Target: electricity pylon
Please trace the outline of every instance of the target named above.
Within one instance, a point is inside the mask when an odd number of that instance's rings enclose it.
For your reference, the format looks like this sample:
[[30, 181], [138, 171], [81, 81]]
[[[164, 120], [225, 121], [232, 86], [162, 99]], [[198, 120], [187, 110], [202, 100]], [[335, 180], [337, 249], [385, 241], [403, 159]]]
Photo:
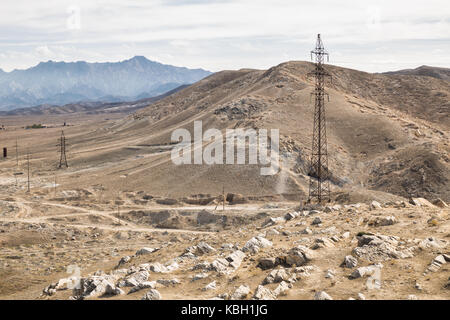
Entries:
[[64, 131], [62, 129], [61, 134], [61, 135], [59, 143], [57, 146], [60, 146], [60, 160], [58, 168], [61, 168], [64, 164], [68, 169], [68, 165], [66, 157], [66, 140], [64, 135]]
[[316, 48], [311, 53], [311, 57], [315, 55], [315, 70], [309, 74], [315, 77], [315, 90], [310, 94], [314, 95], [315, 104], [311, 159], [309, 173], [310, 178], [309, 187], [309, 192], [308, 203], [315, 199], [319, 203], [325, 200], [330, 201], [329, 173], [327, 147], [326, 127], [325, 108], [325, 95], [329, 96], [324, 89], [325, 77], [332, 77], [326, 71], [323, 66], [325, 55], [328, 61], [328, 54], [325, 50], [321, 38], [319, 33], [317, 37]]

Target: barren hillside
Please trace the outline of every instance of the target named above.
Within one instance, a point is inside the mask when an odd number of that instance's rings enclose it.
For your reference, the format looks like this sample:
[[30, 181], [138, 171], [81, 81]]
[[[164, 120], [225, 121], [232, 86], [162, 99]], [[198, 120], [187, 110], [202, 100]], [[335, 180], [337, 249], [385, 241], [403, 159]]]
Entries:
[[[104, 185], [108, 191], [116, 189], [119, 183], [133, 190], [143, 190], [151, 194], [175, 198], [198, 194], [218, 194], [224, 190], [249, 196], [276, 196], [287, 199], [303, 199], [307, 190], [307, 167], [310, 151], [313, 110], [311, 98], [312, 84], [307, 75], [313, 65], [305, 62], [287, 62], [267, 70], [253, 70], [223, 71], [210, 76], [143, 109], [125, 119], [100, 125], [89, 125], [67, 129], [66, 135], [70, 144], [69, 151], [70, 169], [64, 173], [66, 185], [93, 185], [90, 175], [70, 174], [79, 170], [92, 172], [97, 177], [95, 183]], [[423, 196], [431, 200], [438, 198], [450, 200], [449, 174], [448, 115], [450, 85], [448, 81], [422, 76], [370, 74], [334, 66], [326, 66], [333, 77], [327, 88], [331, 100], [326, 105], [329, 163], [333, 178], [332, 189], [335, 197], [360, 199], [375, 190], [383, 192], [375, 195], [391, 199], [394, 194], [402, 197]], [[210, 128], [224, 129], [229, 128], [280, 129], [281, 172], [273, 176], [261, 176], [259, 165], [174, 165], [170, 159], [171, 133], [178, 128], [193, 129], [194, 120], [203, 120], [203, 132]], [[57, 158], [54, 142], [58, 135], [58, 129], [53, 129], [40, 140], [40, 146], [30, 145], [37, 172], [52, 172]], [[25, 132], [23, 143], [27, 144], [33, 138]]]
[[[313, 66], [305, 62], [287, 62], [267, 70], [244, 70], [219, 72], [142, 109], [133, 115], [108, 119], [102, 114], [74, 113], [68, 120], [68, 127], [61, 126], [67, 115], [41, 116], [49, 126], [42, 129], [23, 129], [38, 120], [37, 115], [2, 117], [1, 144], [9, 149], [9, 157], [0, 161], [0, 299], [110, 299], [210, 299], [407, 299], [448, 299], [449, 209], [445, 203], [450, 201], [448, 107], [449, 81], [426, 76], [371, 74], [327, 65], [334, 79], [327, 85], [330, 100], [327, 105], [329, 164], [332, 175], [332, 205], [299, 207], [299, 200], [306, 200], [313, 113], [310, 97], [312, 83], [306, 76]], [[203, 132], [210, 128], [279, 129], [281, 169], [276, 175], [262, 176], [261, 165], [174, 165], [170, 156], [173, 145], [171, 134], [175, 129], [184, 128], [193, 131], [194, 121], [203, 121]], [[59, 158], [57, 143], [62, 128], [66, 137], [69, 168], [57, 169]], [[81, 288], [69, 290], [75, 268], [80, 268]], [[381, 272], [380, 288], [371, 287], [373, 272]], [[30, 192], [27, 192], [28, 152], [30, 156]], [[19, 154], [15, 159], [16, 138]]]
[[[312, 68], [312, 64], [303, 62], [287, 62], [265, 71], [255, 70], [223, 71], [202, 80], [194, 85], [153, 104], [130, 117], [96, 132], [102, 138], [104, 130], [115, 137], [114, 152], [108, 150], [114, 158], [121, 154], [124, 160], [133, 155], [144, 154], [146, 161], [123, 162], [120, 172], [128, 174], [128, 179], [154, 193], [166, 192], [166, 196], [176, 197], [199, 193], [220, 193], [223, 184], [227, 190], [246, 195], [300, 194], [307, 192], [307, 165], [310, 151], [312, 124], [311, 84], [306, 75]], [[448, 81], [427, 77], [371, 74], [333, 66], [326, 66], [334, 78], [329, 86], [330, 101], [327, 105], [328, 136], [331, 171], [333, 175], [333, 190], [336, 194], [343, 190], [356, 194], [365, 193], [369, 190], [378, 190], [405, 197], [424, 196], [432, 200], [439, 197], [449, 201], [448, 114], [450, 85]], [[177, 128], [193, 129], [193, 120], [202, 120], [204, 129], [213, 128], [223, 129], [228, 128], [280, 128], [282, 172], [275, 176], [261, 177], [258, 166], [247, 165], [232, 167], [225, 165], [204, 166], [194, 165], [174, 166], [169, 158], [170, 153], [155, 149], [169, 147], [171, 132]], [[100, 158], [97, 153], [92, 160]], [[144, 181], [152, 181], [151, 186]]]

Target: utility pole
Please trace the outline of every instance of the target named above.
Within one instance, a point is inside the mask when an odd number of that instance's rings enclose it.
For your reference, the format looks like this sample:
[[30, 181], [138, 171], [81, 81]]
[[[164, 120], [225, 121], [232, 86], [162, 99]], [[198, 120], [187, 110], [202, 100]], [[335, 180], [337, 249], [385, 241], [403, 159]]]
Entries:
[[224, 185], [223, 186], [223, 212], [225, 209], [225, 201], [226, 199], [225, 198]]
[[57, 192], [57, 176], [55, 172], [54, 179], [54, 195], [56, 198]]
[[27, 178], [27, 192], [30, 193], [30, 164], [29, 160], [30, 160], [29, 150], [27, 148], [27, 173], [28, 171]]
[[325, 107], [324, 98], [326, 94], [324, 88], [325, 78], [332, 76], [323, 68], [324, 58], [326, 55], [328, 61], [328, 54], [325, 50], [321, 38], [319, 33], [317, 36], [316, 48], [310, 54], [315, 56], [315, 70], [309, 74], [315, 77], [315, 90], [310, 94], [314, 95], [315, 100], [314, 121], [311, 157], [309, 174], [310, 178], [308, 203], [315, 198], [319, 204], [324, 200], [330, 201], [329, 172], [328, 163], [326, 130]]
[[16, 152], [16, 167], [20, 166], [19, 165], [18, 154], [18, 141], [16, 137], [16, 142], [15, 146]]
[[60, 146], [60, 160], [58, 168], [61, 168], [63, 165], [67, 167], [65, 168], [68, 168], [68, 165], [66, 157], [66, 140], [64, 135], [64, 131], [62, 129], [61, 134], [61, 135], [59, 143], [57, 146]]

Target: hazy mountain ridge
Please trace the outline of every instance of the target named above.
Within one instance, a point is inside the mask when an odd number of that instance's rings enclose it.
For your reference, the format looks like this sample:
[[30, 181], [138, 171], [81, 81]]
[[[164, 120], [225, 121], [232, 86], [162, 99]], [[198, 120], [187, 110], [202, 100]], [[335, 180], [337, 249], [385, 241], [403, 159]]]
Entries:
[[21, 108], [8, 111], [0, 111], [0, 116], [22, 116], [67, 114], [78, 113], [94, 114], [107, 113], [129, 113], [134, 112], [170, 95], [175, 93], [189, 86], [190, 85], [182, 85], [165, 93], [154, 97], [140, 99], [135, 101], [125, 102], [104, 102], [98, 101], [88, 102], [90, 101], [66, 104], [61, 106], [55, 105], [45, 104], [37, 106], [25, 108]]
[[407, 69], [395, 71], [387, 72], [386, 72], [382, 74], [393, 75], [407, 75], [426, 76], [433, 77], [439, 79], [450, 81], [450, 68], [434, 67], [424, 65], [413, 69]]
[[131, 59], [115, 63], [89, 63], [82, 61], [69, 63], [49, 61], [40, 63], [36, 66], [25, 70], [16, 70], [9, 72], [0, 72], [0, 110], [7, 110], [24, 107], [29, 107], [44, 104], [61, 105], [81, 101], [104, 101], [111, 102], [130, 101], [160, 95], [181, 85], [193, 83], [212, 73], [202, 69], [191, 69], [163, 64], [149, 60], [141, 56], [137, 56]]

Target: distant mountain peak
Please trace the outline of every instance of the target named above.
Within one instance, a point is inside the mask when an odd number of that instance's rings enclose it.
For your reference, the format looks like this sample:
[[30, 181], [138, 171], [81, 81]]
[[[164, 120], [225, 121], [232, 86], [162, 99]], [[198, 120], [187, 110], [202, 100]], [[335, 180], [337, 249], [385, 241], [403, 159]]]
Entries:
[[17, 70], [7, 73], [1, 72], [0, 91], [0, 110], [9, 110], [46, 104], [60, 105], [83, 101], [101, 101], [105, 102], [122, 101], [130, 101], [142, 98], [148, 98], [162, 94], [182, 85], [195, 83], [212, 73], [202, 69], [190, 69], [168, 65], [152, 61], [143, 56], [135, 56], [130, 59], [118, 62], [98, 63], [89, 63], [84, 61], [70, 62], [48, 60], [26, 70]]
[[450, 81], [450, 70], [449, 68], [439, 67], [435, 67], [424, 65], [423, 65], [413, 69], [406, 69], [394, 71], [386, 72], [383, 74], [394, 75], [405, 75], [426, 76], [447, 81]]
[[134, 56], [134, 57], [130, 59], [130, 60], [134, 61], [132, 60], [137, 61], [151, 61], [144, 56]]

